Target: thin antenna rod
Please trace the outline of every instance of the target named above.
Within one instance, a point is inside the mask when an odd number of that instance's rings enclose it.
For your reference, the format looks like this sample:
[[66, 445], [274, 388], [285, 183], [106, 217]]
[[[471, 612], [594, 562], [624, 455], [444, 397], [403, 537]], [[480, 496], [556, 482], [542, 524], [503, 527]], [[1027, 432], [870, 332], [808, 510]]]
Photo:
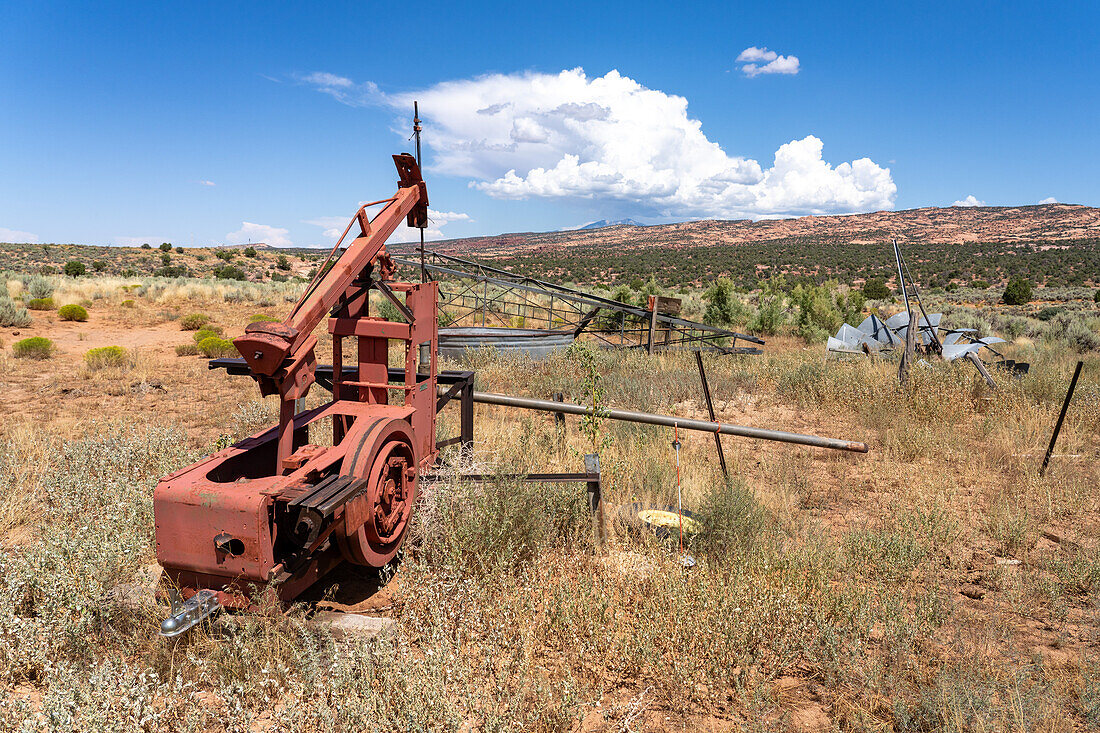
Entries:
[[[416, 146], [416, 159], [422, 175], [423, 171], [421, 163], [421, 130], [420, 121], [418, 113], [418, 101], [414, 101], [414, 113], [413, 128]], [[420, 227], [420, 253], [421, 279], [422, 283], [427, 281], [425, 257], [424, 227]]]

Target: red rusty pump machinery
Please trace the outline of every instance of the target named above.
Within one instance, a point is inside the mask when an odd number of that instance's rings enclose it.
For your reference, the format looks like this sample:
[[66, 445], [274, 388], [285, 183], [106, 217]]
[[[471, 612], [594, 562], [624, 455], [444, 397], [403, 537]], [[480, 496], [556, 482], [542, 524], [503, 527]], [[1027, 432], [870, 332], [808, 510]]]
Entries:
[[[188, 603], [173, 602], [173, 615], [161, 627], [165, 636], [183, 632], [218, 605], [249, 608], [256, 592], [271, 585], [280, 600], [291, 600], [342, 561], [378, 569], [394, 558], [406, 533], [417, 498], [419, 477], [436, 459], [437, 283], [388, 283], [395, 269], [383, 245], [403, 219], [413, 228], [427, 226], [427, 194], [418, 163], [410, 154], [393, 155], [400, 179], [394, 197], [360, 207], [330, 255], [330, 260], [354, 225], [361, 231], [328, 270], [323, 265], [285, 321], [252, 324], [234, 342], [264, 395], [280, 396], [279, 425], [247, 438], [159, 481], [154, 497], [157, 559]], [[313, 333], [326, 314], [332, 339], [333, 401], [296, 415], [296, 401], [304, 397], [315, 380], [317, 338]], [[369, 316], [369, 291], [377, 290], [394, 304], [405, 323]], [[388, 357], [391, 340], [404, 344], [404, 382], [390, 384]], [[345, 379], [345, 339], [355, 338], [358, 370], [354, 380]], [[365, 210], [377, 203], [386, 206], [371, 220]]]

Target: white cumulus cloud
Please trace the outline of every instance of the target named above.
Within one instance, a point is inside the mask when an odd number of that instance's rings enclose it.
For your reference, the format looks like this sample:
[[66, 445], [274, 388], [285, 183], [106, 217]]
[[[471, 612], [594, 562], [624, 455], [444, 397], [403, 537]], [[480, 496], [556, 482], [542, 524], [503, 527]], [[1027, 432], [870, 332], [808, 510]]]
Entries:
[[266, 225], [244, 221], [238, 231], [227, 233], [224, 238], [228, 244], [263, 243], [277, 247], [287, 247], [292, 246], [292, 242], [287, 236], [289, 230]]
[[0, 227], [0, 242], [13, 243], [38, 243], [38, 236], [29, 232]]
[[317, 89], [351, 105], [379, 105], [406, 112], [417, 99], [426, 122], [425, 144], [431, 147], [433, 172], [472, 179], [469, 185], [499, 199], [541, 198], [583, 202], [596, 201], [614, 217], [752, 217], [868, 211], [892, 208], [897, 190], [889, 170], [866, 158], [835, 164], [823, 160], [823, 141], [812, 135], [782, 144], [769, 164], [729, 153], [702, 131], [702, 122], [689, 116], [685, 98], [649, 88], [615, 71], [591, 79], [579, 68], [553, 74], [534, 73], [498, 74], [440, 83], [426, 89], [390, 95], [369, 84], [313, 84]]
[[1052, 204], [1059, 203], [1055, 197], [1048, 197], [1043, 199], [1038, 202], [1041, 205], [1048, 204]]
[[973, 194], [967, 196], [963, 199], [954, 201], [950, 206], [961, 207], [979, 207], [987, 205], [985, 201], [977, 199]]
[[203, 186], [208, 187], [212, 187], [217, 186], [215, 182], [208, 180], [199, 180], [198, 183]]
[[753, 46], [745, 49], [737, 57], [736, 62], [742, 64], [741, 71], [750, 78], [763, 74], [779, 74], [794, 75], [800, 71], [800, 63], [798, 57], [793, 55], [780, 55], [764, 47], [757, 47]]

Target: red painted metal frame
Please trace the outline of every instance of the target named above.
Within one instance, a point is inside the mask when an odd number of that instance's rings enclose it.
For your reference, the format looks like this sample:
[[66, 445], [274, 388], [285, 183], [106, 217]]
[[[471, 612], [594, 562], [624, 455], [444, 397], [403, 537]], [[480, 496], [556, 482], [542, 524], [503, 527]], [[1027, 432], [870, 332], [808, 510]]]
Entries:
[[[414, 158], [394, 155], [400, 178], [398, 191], [372, 221], [367, 219], [364, 206], [358, 211], [337, 246], [356, 223], [361, 232], [329, 270], [318, 275], [285, 322], [251, 325], [235, 343], [264, 395], [280, 396], [280, 423], [160, 480], [154, 495], [157, 559], [186, 597], [206, 587], [216, 591], [223, 606], [251, 607], [258, 591], [269, 587], [280, 600], [291, 600], [342, 561], [379, 567], [390, 561], [402, 543], [416, 500], [420, 474], [436, 460], [437, 283], [377, 283], [393, 272], [383, 244], [404, 218], [410, 226], [426, 225], [426, 191]], [[366, 481], [345, 483], [357, 492], [334, 510], [317, 537], [306, 542], [295, 534], [294, 498], [305, 496], [323, 481], [343, 476]], [[295, 401], [306, 395], [316, 376], [315, 329], [331, 311], [327, 324], [333, 343], [333, 402], [295, 415]], [[369, 291], [373, 287], [403, 300], [409, 323], [394, 323], [369, 316]], [[404, 343], [404, 384], [389, 384], [390, 341]], [[356, 380], [344, 380], [345, 339], [355, 340]], [[331, 421], [331, 446], [320, 435]]]

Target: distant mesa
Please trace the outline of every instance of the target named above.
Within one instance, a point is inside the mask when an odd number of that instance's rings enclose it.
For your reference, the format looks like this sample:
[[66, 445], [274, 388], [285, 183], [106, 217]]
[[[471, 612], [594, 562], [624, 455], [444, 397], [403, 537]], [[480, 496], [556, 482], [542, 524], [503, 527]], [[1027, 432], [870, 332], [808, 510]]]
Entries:
[[642, 224], [632, 219], [609, 220], [603, 219], [586, 224], [577, 228], [580, 230], [589, 230], [605, 228], [615, 226], [645, 226]]
[[743, 245], [795, 238], [831, 239], [844, 244], [888, 244], [894, 236], [903, 242], [936, 244], [987, 242], [1017, 243], [1065, 241], [1067, 246], [1100, 239], [1100, 208], [1061, 203], [1049, 205], [962, 207], [927, 207], [898, 211], [881, 211], [861, 214], [800, 216], [791, 218], [752, 220], [698, 220], [675, 223], [642, 225], [632, 219], [596, 221], [577, 228], [552, 232], [509, 233], [434, 242], [432, 248], [455, 255], [514, 256], [526, 252], [563, 251], [573, 247], [629, 249]]
[[277, 248], [262, 242], [258, 242], [254, 243], [224, 244], [215, 246], [218, 249], [244, 249], [251, 247], [257, 250], [273, 250]]

